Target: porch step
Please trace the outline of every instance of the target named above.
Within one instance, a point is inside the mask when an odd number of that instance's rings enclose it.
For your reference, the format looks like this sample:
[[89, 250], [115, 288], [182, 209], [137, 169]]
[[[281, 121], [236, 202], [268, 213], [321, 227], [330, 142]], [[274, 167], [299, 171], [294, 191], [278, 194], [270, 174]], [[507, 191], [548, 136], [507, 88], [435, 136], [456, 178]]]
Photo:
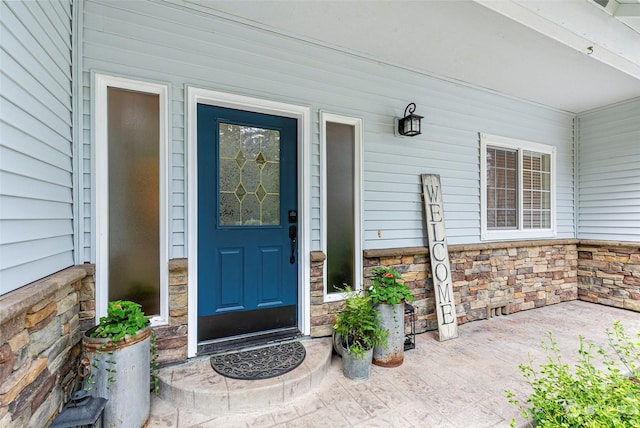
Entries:
[[310, 391], [321, 383], [328, 371], [331, 362], [332, 342], [330, 338], [301, 340], [306, 350], [306, 357], [302, 364], [295, 369], [281, 376], [262, 380], [242, 380], [227, 378], [215, 372], [210, 365], [210, 357], [200, 357], [179, 365], [162, 368], [159, 373], [159, 396], [177, 407], [192, 409], [202, 414], [218, 414], [227, 412], [265, 408], [275, 404], [288, 402]]

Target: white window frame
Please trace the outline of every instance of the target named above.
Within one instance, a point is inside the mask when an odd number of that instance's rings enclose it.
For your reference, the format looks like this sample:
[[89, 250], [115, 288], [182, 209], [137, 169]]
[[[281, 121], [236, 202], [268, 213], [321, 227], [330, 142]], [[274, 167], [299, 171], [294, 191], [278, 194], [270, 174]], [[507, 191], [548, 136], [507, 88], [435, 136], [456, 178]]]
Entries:
[[[320, 112], [321, 134], [320, 160], [321, 174], [321, 227], [322, 231], [321, 240], [322, 253], [327, 254], [327, 181], [326, 126], [328, 122], [350, 125], [354, 127], [354, 192], [355, 196], [354, 207], [354, 256], [354, 270], [355, 284], [351, 284], [354, 290], [363, 290], [363, 273], [362, 240], [363, 214], [362, 210], [363, 204], [362, 200], [363, 194], [363, 156], [362, 152], [363, 148], [363, 119], [324, 112]], [[344, 300], [344, 293], [328, 293], [327, 274], [327, 263], [324, 263], [323, 276], [323, 293], [325, 302]]]
[[93, 73], [94, 104], [93, 131], [95, 169], [96, 231], [96, 274], [95, 278], [96, 312], [96, 323], [100, 317], [106, 315], [109, 298], [109, 279], [108, 274], [109, 256], [108, 227], [109, 223], [108, 212], [108, 126], [107, 122], [108, 106], [108, 87], [159, 95], [159, 119], [160, 123], [159, 138], [159, 209], [160, 305], [160, 314], [150, 318], [152, 326], [168, 324], [169, 315], [168, 298], [168, 238], [169, 234], [168, 213], [168, 159], [169, 137], [168, 127], [169, 121], [168, 86], [164, 85], [95, 73]]
[[[557, 234], [556, 229], [556, 215], [557, 211], [556, 196], [556, 148], [552, 146], [528, 141], [482, 133], [480, 133], [480, 160], [481, 166], [480, 170], [481, 202], [481, 240], [490, 240], [539, 239], [555, 238]], [[518, 187], [517, 191], [518, 221], [517, 229], [494, 230], [487, 227], [487, 170], [486, 155], [487, 147], [493, 147], [516, 150], [517, 154], [518, 169], [517, 173]], [[522, 204], [523, 198], [522, 157], [524, 151], [537, 152], [550, 155], [551, 177], [551, 227], [543, 229], [524, 229], [523, 225]]]

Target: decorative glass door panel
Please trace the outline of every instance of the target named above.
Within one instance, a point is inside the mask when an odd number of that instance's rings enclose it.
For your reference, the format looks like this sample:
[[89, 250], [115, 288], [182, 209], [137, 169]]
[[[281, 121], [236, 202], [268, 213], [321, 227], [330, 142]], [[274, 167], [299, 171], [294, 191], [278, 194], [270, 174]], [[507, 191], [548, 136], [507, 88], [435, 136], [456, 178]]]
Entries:
[[225, 123], [219, 123], [219, 163], [220, 167], [219, 186], [219, 225], [224, 226], [271, 226], [280, 224], [280, 131]]

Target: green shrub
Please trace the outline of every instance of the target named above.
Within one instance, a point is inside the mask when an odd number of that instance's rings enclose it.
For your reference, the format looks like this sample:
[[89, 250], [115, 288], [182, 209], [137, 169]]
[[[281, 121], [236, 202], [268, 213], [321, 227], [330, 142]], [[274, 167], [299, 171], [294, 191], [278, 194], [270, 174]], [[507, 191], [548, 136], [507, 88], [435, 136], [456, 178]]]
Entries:
[[[548, 333], [549, 343], [542, 342], [543, 347], [547, 353], [547, 363], [542, 365], [538, 372], [533, 368], [531, 358], [528, 365], [520, 364], [520, 369], [524, 377], [533, 390], [533, 394], [524, 402], [516, 397], [512, 391], [506, 391], [509, 402], [517, 406], [526, 421], [535, 421], [538, 427], [598, 427], [615, 428], [640, 427], [640, 341], [635, 341], [626, 334], [620, 322], [616, 320], [613, 331], [607, 328], [609, 347], [616, 356], [611, 357], [605, 348], [588, 343], [580, 336], [579, 358], [573, 371], [562, 360], [558, 345], [551, 332]], [[603, 369], [597, 368], [594, 364], [597, 358], [602, 362]], [[515, 427], [515, 420], [511, 420], [511, 426]], [[640, 338], [640, 331], [636, 336]]]

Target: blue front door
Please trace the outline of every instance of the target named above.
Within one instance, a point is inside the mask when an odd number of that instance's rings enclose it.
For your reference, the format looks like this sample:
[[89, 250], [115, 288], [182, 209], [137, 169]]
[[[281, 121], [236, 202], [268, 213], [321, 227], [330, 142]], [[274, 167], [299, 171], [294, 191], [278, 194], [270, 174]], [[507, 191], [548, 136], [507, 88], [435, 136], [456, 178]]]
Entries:
[[198, 104], [197, 116], [198, 200], [198, 341], [202, 342], [293, 327], [297, 327], [297, 154], [297, 123], [295, 119]]

